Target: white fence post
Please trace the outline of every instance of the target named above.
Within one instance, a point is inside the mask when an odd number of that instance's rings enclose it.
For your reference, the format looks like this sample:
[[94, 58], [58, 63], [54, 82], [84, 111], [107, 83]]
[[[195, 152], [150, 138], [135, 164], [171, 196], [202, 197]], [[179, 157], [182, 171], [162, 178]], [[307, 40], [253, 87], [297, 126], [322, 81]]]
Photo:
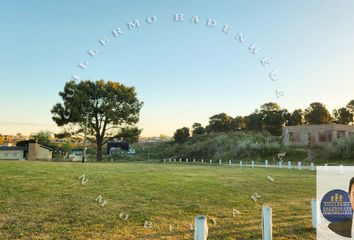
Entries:
[[291, 167], [291, 161], [288, 161], [288, 169], [291, 169], [292, 165]]
[[254, 161], [251, 161], [251, 165], [253, 169], [254, 167]]
[[210, 160], [210, 164], [212, 164], [212, 160]]
[[265, 168], [268, 168], [268, 160], [265, 160]]
[[282, 163], [283, 162], [279, 161], [279, 168], [282, 168]]
[[232, 165], [232, 161], [230, 159], [229, 161], [229, 165], [231, 166]]
[[171, 158], [169, 158], [169, 162], [171, 162]]
[[174, 162], [176, 162], [176, 159], [174, 157]]
[[317, 201], [316, 199], [312, 199], [311, 203], [312, 215], [312, 228], [315, 229], [317, 228]]
[[223, 160], [219, 159], [219, 165], [221, 165], [222, 161]]
[[195, 218], [194, 235], [194, 240], [207, 240], [208, 233], [207, 218], [206, 216], [196, 216]]
[[186, 158], [186, 163], [188, 163], [188, 158]]
[[262, 209], [262, 232], [263, 240], [272, 240], [272, 208], [265, 206], [263, 206]]
[[201, 159], [201, 163], [205, 162], [203, 161], [205, 160]]
[[241, 159], [240, 164], [240, 168], [244, 167], [243, 166], [243, 163]]
[[195, 159], [193, 159], [193, 163], [195, 163]]
[[163, 159], [164, 162], [166, 162], [166, 159]]
[[301, 162], [298, 162], [298, 170], [301, 170], [302, 169]]
[[314, 163], [311, 163], [310, 168], [311, 171], [315, 171], [315, 168]]
[[179, 161], [182, 162], [182, 159], [180, 157]]

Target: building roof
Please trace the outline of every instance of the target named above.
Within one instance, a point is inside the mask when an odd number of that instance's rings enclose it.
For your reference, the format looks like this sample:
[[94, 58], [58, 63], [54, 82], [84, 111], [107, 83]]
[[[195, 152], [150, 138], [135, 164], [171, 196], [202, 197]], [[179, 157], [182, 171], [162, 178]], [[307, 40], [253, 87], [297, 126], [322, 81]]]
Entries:
[[320, 125], [306, 125], [288, 126], [284, 126], [283, 129], [296, 130], [327, 130], [350, 131], [354, 131], [354, 125], [335, 124], [322, 124]]
[[0, 151], [11, 151], [18, 150], [27, 151], [28, 149], [28, 147], [24, 147], [20, 146], [22, 147], [12, 146], [11, 147], [5, 146], [0, 146]]
[[50, 151], [52, 151], [54, 150], [48, 147], [43, 145], [39, 145], [40, 147], [46, 149]]

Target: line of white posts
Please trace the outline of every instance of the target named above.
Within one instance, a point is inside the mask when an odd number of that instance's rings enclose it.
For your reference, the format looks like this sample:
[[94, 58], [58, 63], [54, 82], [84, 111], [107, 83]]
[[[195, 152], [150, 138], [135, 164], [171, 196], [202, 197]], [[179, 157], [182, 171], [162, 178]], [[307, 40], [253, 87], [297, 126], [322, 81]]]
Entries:
[[[299, 170], [302, 170], [303, 167], [301, 161], [297, 162], [297, 167], [293, 167]], [[265, 160], [264, 165], [257, 165], [259, 166], [267, 168], [269, 168], [269, 161], [267, 160]], [[293, 168], [292, 162], [290, 161], [288, 161], [287, 167], [289, 170]], [[314, 171], [315, 169], [314, 163], [310, 163], [309, 170]], [[283, 168], [283, 166], [282, 161], [279, 161], [278, 164], [278, 168]], [[251, 161], [251, 166], [253, 169], [256, 165], [255, 166], [255, 161]], [[170, 157], [168, 160], [168, 162], [176, 162], [176, 160], [174, 157], [173, 161]], [[245, 165], [243, 165], [243, 161], [239, 161], [239, 165], [241, 168]], [[233, 166], [232, 160], [228, 160], [228, 165]], [[222, 161], [220, 158], [218, 162], [220, 166], [221, 164], [222, 166]], [[213, 160], [209, 160], [209, 164], [213, 164]], [[188, 158], [186, 158], [185, 161], [187, 163], [189, 162]], [[167, 160], [163, 158], [163, 162], [167, 162]], [[196, 163], [196, 159], [193, 159], [193, 163]], [[201, 159], [201, 163], [204, 163], [204, 159]], [[179, 162], [182, 162], [182, 160], [183, 159], [179, 158]], [[325, 168], [327, 165], [328, 164], [325, 164]], [[277, 165], [273, 166], [276, 167], [276, 166]]]
[[[272, 240], [273, 235], [272, 230], [273, 232], [272, 219], [272, 208], [268, 206], [263, 206], [262, 209], [262, 240]], [[208, 230], [207, 217], [205, 216], [196, 216], [195, 218], [194, 231], [194, 240], [206, 240], [208, 235]], [[318, 225], [318, 220], [317, 222], [318, 216], [317, 205], [317, 201], [318, 200], [314, 199], [311, 201], [312, 217], [312, 229], [316, 229]]]

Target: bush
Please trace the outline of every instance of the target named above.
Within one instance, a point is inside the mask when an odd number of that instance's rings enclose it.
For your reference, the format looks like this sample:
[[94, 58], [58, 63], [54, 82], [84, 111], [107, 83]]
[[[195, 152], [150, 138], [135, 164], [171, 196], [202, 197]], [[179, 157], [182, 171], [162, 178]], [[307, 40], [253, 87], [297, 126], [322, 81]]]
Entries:
[[[151, 158], [160, 159], [167, 158], [165, 157], [180, 159], [178, 158], [200, 159], [202, 158], [206, 160], [213, 159], [221, 159], [225, 160], [234, 159], [246, 159], [244, 158], [254, 159], [270, 157], [279, 152], [281, 148], [281, 142], [279, 137], [275, 137], [265, 133], [243, 132], [229, 132], [227, 133], [215, 133], [196, 135], [191, 138], [187, 141], [181, 144], [179, 144], [168, 142], [151, 144], [149, 147], [148, 144], [142, 144], [137, 148], [141, 149], [144, 148], [144, 151], [137, 151], [141, 153], [149, 149]], [[145, 152], [143, 155], [148, 156]]]
[[354, 159], [354, 137], [349, 137], [351, 138], [340, 138], [336, 140], [328, 146], [327, 151], [329, 158], [334, 159], [344, 159], [342, 160]]

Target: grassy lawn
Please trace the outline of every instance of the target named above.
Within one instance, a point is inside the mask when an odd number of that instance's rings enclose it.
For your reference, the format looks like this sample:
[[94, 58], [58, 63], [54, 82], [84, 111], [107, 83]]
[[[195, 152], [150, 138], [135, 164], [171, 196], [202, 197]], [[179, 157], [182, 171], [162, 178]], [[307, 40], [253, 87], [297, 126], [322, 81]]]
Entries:
[[[246, 168], [223, 166], [207, 166], [166, 163], [68, 163], [13, 161], [0, 161], [0, 239], [192, 239], [193, 231], [189, 230], [189, 224], [192, 224], [196, 215], [207, 215], [209, 219], [215, 218], [216, 222], [209, 220], [209, 239], [261, 239], [261, 210], [263, 203], [273, 207], [273, 239], [315, 239], [315, 231], [311, 229], [311, 213], [310, 202], [315, 196], [315, 173], [305, 170]], [[103, 207], [95, 200], [100, 194], [107, 202]], [[256, 192], [262, 196], [255, 202], [250, 197]], [[82, 174], [86, 175], [87, 182], [83, 185], [79, 179]], [[152, 221], [152, 228], [144, 228], [144, 221]], [[121, 218], [120, 213], [130, 214], [127, 220]], [[234, 217], [232, 209], [236, 209], [241, 213]], [[273, 178], [274, 182], [267, 180], [268, 175]]]

